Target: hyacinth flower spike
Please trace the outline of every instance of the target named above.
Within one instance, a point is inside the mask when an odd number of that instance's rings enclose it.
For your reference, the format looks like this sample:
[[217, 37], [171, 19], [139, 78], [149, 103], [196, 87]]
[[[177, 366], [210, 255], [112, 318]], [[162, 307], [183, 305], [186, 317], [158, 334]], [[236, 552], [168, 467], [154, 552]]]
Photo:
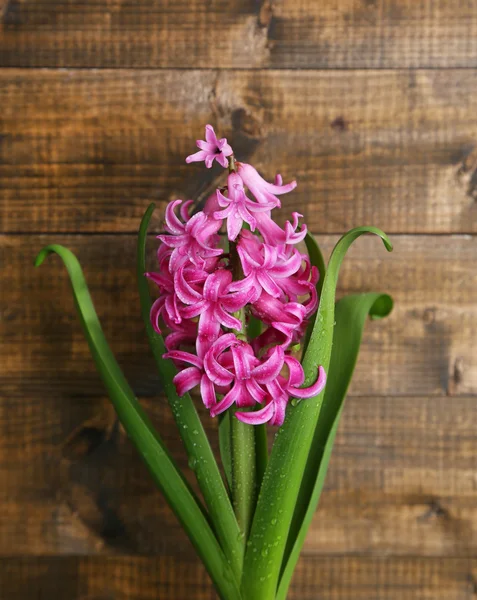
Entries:
[[[319, 248], [297, 211], [283, 224], [276, 223], [271, 214], [282, 205], [279, 198], [297, 188], [294, 179], [286, 185], [278, 174], [270, 184], [253, 166], [236, 159], [226, 138], [218, 139], [212, 126], [205, 126], [205, 140], [197, 140], [199, 151], [185, 158], [187, 163], [204, 162], [209, 169], [215, 161], [228, 172], [201, 210], [195, 210], [193, 201], [174, 200], [166, 207], [164, 229], [158, 236], [157, 269], [145, 272], [147, 228], [154, 206], [148, 209], [141, 225], [138, 246], [138, 280], [143, 318], [160, 378], [201, 493], [202, 503], [172, 458], [132, 392], [104, 337], [80, 267], [73, 254], [60, 246], [49, 246], [40, 253], [36, 265], [51, 251], [59, 255], [68, 269], [81, 321], [98, 369], [123, 426], [181, 522], [208, 571], [222, 600], [284, 600], [303, 542], [321, 492], [342, 405], [355, 363], [366, 316], [381, 317], [388, 315], [393, 303], [387, 295], [371, 293], [345, 297], [335, 306], [335, 291], [340, 265], [350, 244], [365, 232], [380, 236], [389, 251], [392, 247], [384, 232], [371, 227], [355, 228], [342, 237], [334, 249], [326, 270]], [[210, 417], [219, 419], [218, 433], [223, 477], [189, 392], [196, 391]], [[269, 458], [265, 425], [278, 428]], [[151, 302], [148, 281], [154, 285], [156, 298]]]

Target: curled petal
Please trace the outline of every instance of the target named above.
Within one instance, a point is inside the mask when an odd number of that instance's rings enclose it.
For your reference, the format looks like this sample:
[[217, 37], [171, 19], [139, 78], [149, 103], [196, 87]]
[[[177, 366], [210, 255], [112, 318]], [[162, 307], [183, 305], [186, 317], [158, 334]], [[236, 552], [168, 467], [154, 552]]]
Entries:
[[263, 179], [255, 169], [250, 165], [246, 163], [237, 163], [238, 172], [244, 182], [259, 203], [274, 203], [274, 206], [280, 206], [280, 202], [276, 196], [292, 191], [296, 186], [296, 181], [293, 181], [286, 185], [282, 185], [282, 179], [279, 175], [275, 180], [275, 184], [270, 183]]
[[193, 304], [182, 309], [182, 313], [183, 317], [187, 319], [191, 319], [199, 315], [205, 310], [207, 306], [207, 302], [204, 300], [200, 300], [194, 304]]
[[195, 342], [196, 338], [196, 334], [191, 335], [184, 331], [178, 331], [170, 334], [165, 338], [165, 346], [167, 350], [172, 350], [183, 344], [187, 344], [191, 345]]
[[266, 423], [272, 419], [274, 415], [275, 409], [273, 402], [269, 402], [265, 407], [257, 411], [245, 412], [236, 412], [235, 415], [241, 422], [252, 425], [257, 425]]
[[232, 280], [232, 275], [229, 270], [221, 269], [208, 276], [207, 280], [205, 281], [203, 294], [206, 299], [213, 302], [217, 301], [218, 297], [223, 293]]
[[221, 353], [233, 344], [238, 343], [237, 337], [233, 334], [225, 334], [220, 337], [212, 346], [208, 352], [204, 355], [204, 367], [207, 374], [211, 381], [218, 385], [223, 386], [228, 385], [234, 380], [234, 375], [229, 370], [219, 363], [217, 359]]
[[180, 372], [174, 377], [173, 382], [176, 388], [178, 395], [182, 396], [193, 388], [200, 383], [201, 379], [201, 372], [195, 367], [189, 367]]
[[283, 424], [285, 417], [287, 401], [283, 399], [279, 399], [279, 400], [275, 402], [275, 412], [271, 420], [270, 419], [270, 424], [279, 427]]
[[213, 384], [207, 376], [206, 374], [203, 374], [200, 383], [200, 387], [201, 397], [204, 404], [206, 408], [210, 409], [217, 403], [215, 389]]
[[193, 304], [202, 299], [201, 294], [192, 288], [187, 281], [184, 275], [184, 267], [181, 267], [174, 275], [174, 283], [175, 291], [177, 295], [182, 302], [186, 304]]
[[154, 329], [156, 333], [161, 334], [161, 330], [159, 324], [159, 320], [165, 301], [164, 295], [155, 300], [151, 307], [150, 314], [150, 319]]
[[282, 294], [281, 289], [270, 276], [266, 271], [265, 273], [263, 269], [257, 272], [257, 279], [262, 289], [266, 292], [271, 296], [275, 298], [279, 298]]
[[326, 375], [324, 369], [320, 366], [318, 370], [318, 376], [314, 384], [306, 388], [301, 388], [291, 387], [287, 388], [290, 394], [291, 395], [297, 398], [308, 398], [316, 396], [324, 389], [326, 382]]
[[[230, 293], [226, 295], [222, 296], [221, 301], [222, 306], [229, 312], [235, 312], [239, 310], [245, 306], [251, 299], [255, 294], [255, 290], [250, 289], [251, 286], [245, 285], [245, 290], [239, 290], [234, 293]], [[237, 287], [237, 284], [234, 285]], [[230, 290], [230, 286], [228, 289]]]
[[229, 314], [219, 306], [217, 306], [214, 311], [214, 315], [219, 323], [225, 327], [231, 329], [235, 329], [240, 331], [242, 327], [242, 324], [240, 320], [236, 318]]
[[248, 392], [255, 402], [262, 404], [265, 400], [267, 396], [267, 392], [263, 390], [254, 378], [249, 378], [245, 383]]
[[188, 363], [198, 368], [198, 369], [202, 369], [202, 360], [195, 355], [188, 352], [176, 350], [172, 350], [163, 355], [163, 358], [170, 359], [177, 361]]
[[283, 349], [281, 346], [277, 346], [272, 350], [269, 358], [265, 362], [254, 368], [252, 374], [256, 381], [263, 384], [268, 383], [276, 379], [283, 367], [285, 358]]
[[286, 356], [284, 360], [287, 366], [289, 371], [288, 384], [289, 387], [298, 387], [302, 385], [305, 378], [304, 374], [303, 369], [299, 361], [295, 358], [291, 356]]
[[169, 233], [177, 235], [184, 233], [185, 226], [178, 218], [175, 213], [175, 208], [182, 204], [182, 200], [179, 199], [169, 203], [166, 208], [165, 214], [166, 228]]
[[210, 413], [212, 417], [214, 417], [223, 412], [232, 406], [238, 396], [237, 391], [234, 391], [233, 387], [224, 397], [224, 398], [211, 409]]

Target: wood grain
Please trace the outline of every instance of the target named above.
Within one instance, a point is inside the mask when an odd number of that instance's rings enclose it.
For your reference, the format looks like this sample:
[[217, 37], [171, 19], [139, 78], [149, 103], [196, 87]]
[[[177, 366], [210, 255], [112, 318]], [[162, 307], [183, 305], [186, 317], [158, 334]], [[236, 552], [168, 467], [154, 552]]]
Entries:
[[103, 3], [92, 0], [71, 3], [64, 0], [36, 0], [27, 2], [5, 0], [1, 14], [0, 65], [30, 67], [129, 67], [270, 68], [381, 68], [464, 67], [477, 66], [477, 17], [473, 0], [435, 0], [431, 3], [425, 0], [329, 0], [318, 2], [311, 0], [240, 0], [201, 2], [197, 0], [139, 0], [113, 0]]
[[[339, 293], [358, 293], [366, 291], [384, 291], [393, 294], [396, 308], [387, 320], [368, 323], [357, 369], [351, 390], [354, 395], [469, 395], [477, 393], [477, 335], [476, 280], [477, 238], [469, 236], [393, 236], [395, 251], [389, 255], [376, 237], [364, 237], [357, 242], [345, 260], [340, 279]], [[102, 389], [76, 316], [66, 273], [59, 260], [52, 257], [37, 271], [32, 266], [33, 257], [43, 245], [53, 242], [61, 243], [73, 249], [81, 261], [108, 338], [138, 395], [155, 395], [158, 384], [139, 313], [135, 276], [135, 235], [63, 236], [4, 236], [0, 238], [1, 263], [0, 279], [9, 283], [1, 297], [2, 319], [0, 323], [0, 383], [4, 386], [25, 386], [45, 394], [54, 389], [68, 395], [96, 395]], [[337, 240], [337, 236], [319, 236], [327, 255]], [[153, 260], [156, 241], [151, 237], [150, 251]]]
[[[214, 600], [216, 596], [201, 565], [196, 561], [186, 559], [154, 558], [141, 558], [124, 556], [111, 558], [79, 557], [5, 558], [1, 561], [0, 584], [9, 600], [56, 597], [60, 600], [168, 600], [183, 600], [190, 597], [196, 600]], [[476, 565], [467, 560], [452, 559], [400, 558], [333, 557], [327, 558], [301, 557], [289, 595], [289, 600], [409, 600], [472, 600], [475, 596]]]
[[269, 179], [280, 171], [286, 180], [298, 178], [299, 188], [285, 199], [277, 218], [283, 222], [297, 206], [314, 232], [339, 233], [357, 225], [372, 224], [396, 233], [477, 233], [477, 121], [474, 98], [477, 94], [477, 79], [469, 70], [393, 71], [318, 72], [314, 71], [132, 71], [16, 70], [0, 70], [0, 132], [0, 216], [3, 232], [135, 232], [148, 201], [158, 202], [157, 227], [166, 202], [178, 197], [200, 200], [222, 183], [220, 170], [185, 164], [184, 157], [194, 150], [194, 138], [202, 136], [204, 123], [211, 121], [231, 141], [240, 159], [251, 160]]
[[[193, 557], [192, 547], [160, 494], [155, 488], [136, 451], [117, 424], [108, 400], [104, 397], [62, 396], [53, 392], [43, 396], [26, 391], [0, 395], [0, 556], [19, 555], [94, 555], [143, 554]], [[343, 415], [324, 492], [305, 544], [305, 553], [323, 556], [351, 554], [380, 556], [477, 557], [477, 399], [473, 397], [419, 397], [350, 397]], [[167, 445], [193, 484], [193, 480], [166, 401], [160, 397], [142, 402]], [[217, 453], [216, 421], [208, 418], [202, 409], [203, 422]]]

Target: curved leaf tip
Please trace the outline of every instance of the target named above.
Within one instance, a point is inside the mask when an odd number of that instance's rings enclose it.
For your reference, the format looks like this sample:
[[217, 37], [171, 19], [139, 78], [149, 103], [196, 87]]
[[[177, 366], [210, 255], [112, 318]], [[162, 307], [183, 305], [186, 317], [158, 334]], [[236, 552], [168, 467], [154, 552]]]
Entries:
[[54, 252], [54, 248], [50, 245], [48, 245], [43, 248], [38, 254], [34, 260], [34, 266], [37, 267], [41, 266], [45, 259], [48, 255]]
[[[394, 303], [393, 299], [390, 295], [386, 294], [381, 294], [376, 300], [369, 310], [369, 316], [372, 320], [376, 320], [387, 317], [393, 309]], [[392, 248], [388, 251], [392, 251]]]
[[382, 230], [380, 234], [378, 234], [381, 238], [388, 252], [392, 252], [393, 251], [393, 247], [392, 243], [388, 237]]

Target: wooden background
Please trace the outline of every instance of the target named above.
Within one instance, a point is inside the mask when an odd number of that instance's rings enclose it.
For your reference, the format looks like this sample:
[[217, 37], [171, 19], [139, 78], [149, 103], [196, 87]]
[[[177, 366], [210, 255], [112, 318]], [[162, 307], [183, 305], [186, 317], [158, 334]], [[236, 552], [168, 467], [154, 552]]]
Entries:
[[386, 322], [369, 323], [351, 392], [340, 429], [325, 490], [289, 598], [299, 600], [471, 600], [477, 593], [477, 0], [2, 0], [0, 6], [0, 174], [1, 231], [0, 390], [0, 598], [8, 600], [178, 600], [215, 598], [206, 573], [114, 418], [83, 340], [63, 267], [52, 258], [38, 272], [31, 267], [35, 253], [47, 242], [64, 243], [79, 254], [109, 339], [132, 384], [185, 469], [186, 465], [150, 359], [138, 309], [134, 271], [135, 237], [141, 215], [151, 200], [157, 201], [156, 230], [166, 202], [177, 197], [201, 198], [218, 184], [217, 172], [183, 163], [208, 121], [230, 140], [241, 159], [251, 159], [269, 179], [279, 170], [287, 181], [296, 176], [300, 185], [281, 210], [280, 219], [299, 208], [328, 253], [340, 234], [350, 227], [372, 223], [390, 233], [396, 250], [389, 256], [374, 238], [360, 239], [342, 269], [340, 292], [389, 291], [395, 297], [396, 309]]

